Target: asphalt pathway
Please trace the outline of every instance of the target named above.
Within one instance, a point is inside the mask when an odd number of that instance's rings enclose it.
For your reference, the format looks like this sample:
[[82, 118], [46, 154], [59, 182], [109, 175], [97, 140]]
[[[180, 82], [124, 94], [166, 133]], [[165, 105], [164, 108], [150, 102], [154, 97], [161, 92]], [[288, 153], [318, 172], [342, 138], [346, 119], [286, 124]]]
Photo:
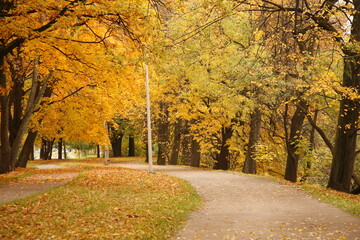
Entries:
[[[183, 230], [176, 235], [173, 239], [204, 239], [208, 240], [215, 239], [360, 239], [360, 218], [346, 213], [334, 207], [319, 201], [293, 186], [285, 185], [261, 178], [218, 171], [203, 171], [185, 167], [167, 166], [154, 166], [156, 172], [161, 172], [187, 180], [193, 185], [205, 201], [204, 206], [190, 216]], [[118, 166], [146, 170], [148, 166], [139, 164], [115, 164]]]

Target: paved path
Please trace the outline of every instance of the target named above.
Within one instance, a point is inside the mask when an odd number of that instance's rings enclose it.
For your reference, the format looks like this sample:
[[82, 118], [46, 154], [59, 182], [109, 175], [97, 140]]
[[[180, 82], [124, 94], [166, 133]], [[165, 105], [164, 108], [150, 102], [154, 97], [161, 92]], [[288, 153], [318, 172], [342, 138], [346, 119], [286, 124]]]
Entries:
[[[222, 171], [202, 171], [185, 167], [165, 166], [154, 166], [156, 172], [161, 172], [188, 180], [205, 200], [204, 206], [198, 211], [191, 215], [184, 229], [173, 239], [202, 239], [206, 240], [217, 239], [360, 239], [360, 218], [352, 216], [334, 207], [320, 202], [292, 186], [277, 183], [261, 178], [233, 174]], [[119, 166], [147, 170], [147, 165], [127, 164], [115, 164]]]
[[[0, 184], [0, 204], [12, 201], [13, 200], [24, 198], [31, 195], [38, 193], [43, 192], [55, 187], [63, 185], [70, 180], [76, 177], [79, 173], [53, 173], [51, 174], [39, 174], [11, 183], [6, 183]], [[62, 168], [54, 164], [43, 164], [36, 167], [43, 169], [55, 169]]]
[[31, 195], [38, 193], [43, 192], [54, 187], [56, 187], [64, 184], [64, 182], [56, 182], [52, 181], [54, 182], [32, 183], [12, 183], [0, 184], [0, 204], [12, 201], [13, 200], [24, 198]]

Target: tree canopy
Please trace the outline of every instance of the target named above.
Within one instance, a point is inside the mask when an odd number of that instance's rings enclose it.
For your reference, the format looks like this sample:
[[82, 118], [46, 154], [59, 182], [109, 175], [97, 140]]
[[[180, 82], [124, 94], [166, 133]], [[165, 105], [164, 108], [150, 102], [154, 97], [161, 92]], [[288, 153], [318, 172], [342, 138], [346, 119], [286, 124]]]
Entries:
[[0, 47], [1, 123], [1, 173], [11, 171], [29, 158], [29, 147], [39, 138], [89, 142], [105, 145], [110, 143], [109, 132], [104, 127], [104, 122], [110, 122], [115, 129], [122, 121], [140, 137], [145, 133], [144, 64], [150, 65], [154, 131], [159, 148], [158, 164], [185, 164], [223, 169], [240, 169], [247, 173], [264, 173], [281, 175], [290, 181], [315, 181], [341, 191], [350, 192], [352, 175], [359, 174], [360, 166], [358, 154], [357, 133], [359, 125], [360, 4], [359, 0], [347, 1], [274, 1], [263, 0], [241, 1], [233, 0], [211, 1], [165, 1], [155, 0], [125, 1], [68, 0], [56, 1], [27, 1], [5, 0], [0, 2], [0, 21], [1, 43]]

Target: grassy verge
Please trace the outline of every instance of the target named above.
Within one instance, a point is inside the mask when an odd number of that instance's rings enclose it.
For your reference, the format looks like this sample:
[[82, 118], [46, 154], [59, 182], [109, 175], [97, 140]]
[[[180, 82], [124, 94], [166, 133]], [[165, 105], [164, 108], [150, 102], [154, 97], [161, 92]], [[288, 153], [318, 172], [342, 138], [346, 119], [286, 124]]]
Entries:
[[331, 205], [341, 209], [346, 212], [351, 214], [355, 216], [360, 216], [360, 195], [355, 195], [347, 193], [341, 192], [326, 188], [322, 186], [314, 184], [302, 183], [292, 183], [281, 178], [270, 176], [272, 177], [266, 176], [265, 178], [278, 182], [283, 184], [292, 185], [301, 189], [309, 194], [315, 198], [316, 198], [323, 202]]
[[1, 206], [0, 211], [1, 216], [0, 223], [0, 239], [7, 239], [167, 239], [179, 228], [189, 213], [199, 207], [201, 200], [192, 187], [185, 181], [162, 174], [151, 174], [141, 171], [109, 168], [93, 170], [64, 186], [34, 197]]
[[[346, 212], [351, 214], [355, 216], [360, 216], [360, 195], [355, 195], [341, 192], [326, 188], [319, 185], [304, 183], [294, 183], [287, 181], [282, 178], [273, 176], [255, 175], [251, 175], [252, 177], [256, 177], [268, 179], [279, 183], [293, 186], [301, 189], [309, 194], [315, 198], [316, 198], [323, 202], [331, 205], [341, 209]], [[236, 174], [242, 174], [244, 173], [234, 172]]]
[[335, 190], [327, 189], [317, 185], [305, 184], [301, 185], [299, 184], [301, 188], [316, 198], [317, 198], [321, 201], [332, 205], [341, 209], [349, 213], [360, 217], [360, 195], [354, 195], [336, 191]]

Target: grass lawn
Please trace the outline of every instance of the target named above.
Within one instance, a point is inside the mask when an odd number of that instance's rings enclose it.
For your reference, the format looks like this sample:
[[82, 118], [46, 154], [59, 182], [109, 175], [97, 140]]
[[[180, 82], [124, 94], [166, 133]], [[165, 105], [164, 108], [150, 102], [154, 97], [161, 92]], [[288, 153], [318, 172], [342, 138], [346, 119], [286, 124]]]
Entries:
[[107, 167], [95, 168], [82, 173], [78, 178], [65, 185], [41, 194], [0, 206], [1, 217], [0, 222], [0, 239], [166, 239], [181, 227], [189, 213], [201, 206], [201, 199], [190, 184], [180, 179], [161, 174], [150, 174], [144, 171], [131, 170], [121, 168]]

